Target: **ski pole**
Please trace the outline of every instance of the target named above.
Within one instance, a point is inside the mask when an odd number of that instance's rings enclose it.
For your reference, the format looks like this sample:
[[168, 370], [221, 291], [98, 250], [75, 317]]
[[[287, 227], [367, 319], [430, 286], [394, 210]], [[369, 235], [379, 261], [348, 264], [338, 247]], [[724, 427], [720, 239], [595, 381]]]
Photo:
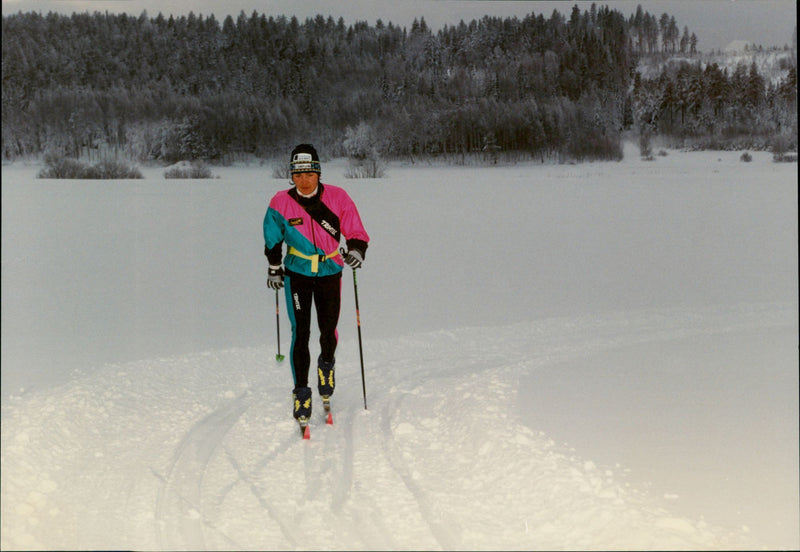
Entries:
[[279, 294], [277, 288], [275, 291], [276, 313], [277, 342], [277, 349], [276, 360], [280, 362], [284, 360], [285, 356], [280, 353], [280, 335], [279, 298]]
[[358, 297], [357, 284], [356, 269], [353, 267], [353, 277], [355, 301], [357, 323], [358, 333], [359, 351], [361, 367], [362, 385], [363, 394], [365, 411], [367, 408], [367, 403], [365, 382], [365, 378], [363, 354], [361, 330], [360, 311]]

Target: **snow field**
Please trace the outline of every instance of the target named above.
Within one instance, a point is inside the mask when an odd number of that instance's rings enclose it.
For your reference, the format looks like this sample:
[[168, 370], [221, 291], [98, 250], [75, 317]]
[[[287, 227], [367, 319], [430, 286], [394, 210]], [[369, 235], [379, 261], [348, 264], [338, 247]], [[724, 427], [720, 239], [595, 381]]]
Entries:
[[[267, 381], [263, 372], [264, 349], [236, 350], [106, 368], [55, 401], [39, 396], [3, 423], [18, 429], [3, 433], [4, 462], [16, 476], [4, 482], [4, 493], [25, 498], [3, 516], [4, 537], [11, 534], [10, 547], [51, 547], [60, 542], [88, 548], [108, 546], [110, 534], [114, 543], [137, 549], [328, 549], [436, 549], [617, 548], [704, 548], [725, 542], [705, 524], [673, 516], [651, 504], [646, 496], [616, 480], [614, 473], [573, 455], [544, 435], [530, 430], [513, 411], [517, 365], [507, 365], [508, 358], [487, 366], [475, 360], [476, 331], [440, 334], [436, 350], [420, 350], [409, 358], [384, 366], [387, 376], [371, 371], [375, 392], [369, 412], [361, 408], [354, 354], [340, 357], [339, 393], [335, 396], [335, 426], [325, 427], [318, 400], [310, 443], [301, 441], [283, 403], [273, 400], [286, 386]], [[430, 387], [419, 373], [448, 362], [455, 350], [465, 375], [450, 367]], [[21, 461], [32, 445], [48, 451], [33, 462]], [[417, 351], [413, 337], [401, 344], [405, 350]], [[169, 397], [154, 391], [153, 387], [169, 386]], [[71, 443], [95, 443], [84, 449]]]
[[[797, 496], [797, 169], [756, 152], [752, 164], [738, 163], [738, 152], [694, 154], [672, 152], [666, 158], [568, 166], [523, 165], [499, 168], [394, 166], [382, 181], [340, 181], [342, 161], [324, 164], [323, 179], [346, 186], [356, 200], [373, 241], [359, 280], [369, 411], [363, 407], [350, 273], [344, 275], [333, 427], [325, 426], [317, 394], [311, 441], [303, 443], [290, 414], [291, 379], [287, 362], [275, 362], [274, 295], [266, 290], [259, 225], [270, 194], [285, 184], [265, 177], [265, 167], [233, 167], [215, 182], [163, 182], [155, 169], [140, 183], [37, 182], [28, 167], [3, 167], [3, 356], [1, 545], [3, 549], [59, 548], [202, 549], [661, 549], [792, 548], [800, 545]], [[282, 312], [282, 353], [289, 350], [289, 324]]]

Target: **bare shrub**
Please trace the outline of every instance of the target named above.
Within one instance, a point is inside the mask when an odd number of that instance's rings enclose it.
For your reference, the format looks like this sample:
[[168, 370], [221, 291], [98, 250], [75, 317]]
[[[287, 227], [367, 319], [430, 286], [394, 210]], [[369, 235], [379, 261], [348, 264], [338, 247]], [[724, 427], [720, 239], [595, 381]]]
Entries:
[[277, 162], [277, 161], [272, 164], [272, 177], [276, 179], [284, 179], [291, 180], [290, 165], [288, 162]]
[[118, 179], [140, 179], [144, 177], [137, 168], [120, 161], [105, 159], [94, 165], [89, 165], [77, 160], [57, 155], [47, 154], [44, 159], [45, 167], [38, 173], [37, 178], [74, 179], [103, 179], [107, 180]]
[[164, 176], [167, 179], [210, 179], [215, 177], [208, 167], [202, 164], [191, 164], [193, 165], [183, 167], [179, 166], [174, 167], [165, 171]]
[[96, 174], [93, 178], [102, 179], [139, 179], [143, 178], [141, 172], [135, 167], [129, 165], [121, 161], [109, 159], [103, 159], [89, 169]]
[[384, 178], [386, 171], [386, 166], [382, 159], [377, 155], [374, 157], [370, 157], [362, 159], [349, 159], [348, 167], [344, 174], [345, 177], [350, 179], [359, 178]]
[[348, 168], [344, 174], [345, 178], [382, 178], [385, 174], [386, 165], [382, 159], [377, 147], [375, 146], [377, 133], [369, 124], [361, 122], [356, 128], [347, 128], [343, 146], [349, 160]]
[[795, 149], [797, 143], [793, 144], [788, 136], [784, 135], [777, 135], [771, 140], [770, 148], [773, 154], [773, 160], [776, 162], [797, 162], [797, 155], [790, 155], [789, 152], [794, 144]]

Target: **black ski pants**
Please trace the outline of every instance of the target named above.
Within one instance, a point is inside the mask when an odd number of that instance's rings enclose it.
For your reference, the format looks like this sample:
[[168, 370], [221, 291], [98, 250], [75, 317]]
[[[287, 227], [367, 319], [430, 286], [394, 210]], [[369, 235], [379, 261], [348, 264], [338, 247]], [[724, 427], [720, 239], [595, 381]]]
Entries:
[[321, 359], [327, 362], [333, 362], [338, 339], [337, 328], [341, 303], [341, 273], [318, 277], [310, 277], [287, 271], [284, 280], [287, 306], [292, 330], [292, 339], [290, 353], [290, 361], [295, 387], [307, 387], [310, 363], [310, 353], [309, 348], [312, 301], [315, 308], [320, 335]]

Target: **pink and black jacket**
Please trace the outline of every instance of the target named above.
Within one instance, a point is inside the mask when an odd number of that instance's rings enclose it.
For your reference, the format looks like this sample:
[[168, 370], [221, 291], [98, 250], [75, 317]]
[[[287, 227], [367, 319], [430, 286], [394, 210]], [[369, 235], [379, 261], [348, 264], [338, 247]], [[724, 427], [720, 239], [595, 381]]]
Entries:
[[[356, 249], [365, 254], [370, 239], [364, 228], [355, 204], [346, 192], [341, 188], [319, 182], [317, 194], [310, 198], [305, 198], [299, 195], [294, 187], [277, 193], [272, 199], [265, 216], [263, 226], [266, 254], [270, 265], [280, 265], [282, 260], [287, 271], [306, 276], [325, 276], [340, 273], [345, 264], [338, 250], [343, 236], [348, 249]], [[283, 260], [282, 245], [285, 241], [288, 252]]]

